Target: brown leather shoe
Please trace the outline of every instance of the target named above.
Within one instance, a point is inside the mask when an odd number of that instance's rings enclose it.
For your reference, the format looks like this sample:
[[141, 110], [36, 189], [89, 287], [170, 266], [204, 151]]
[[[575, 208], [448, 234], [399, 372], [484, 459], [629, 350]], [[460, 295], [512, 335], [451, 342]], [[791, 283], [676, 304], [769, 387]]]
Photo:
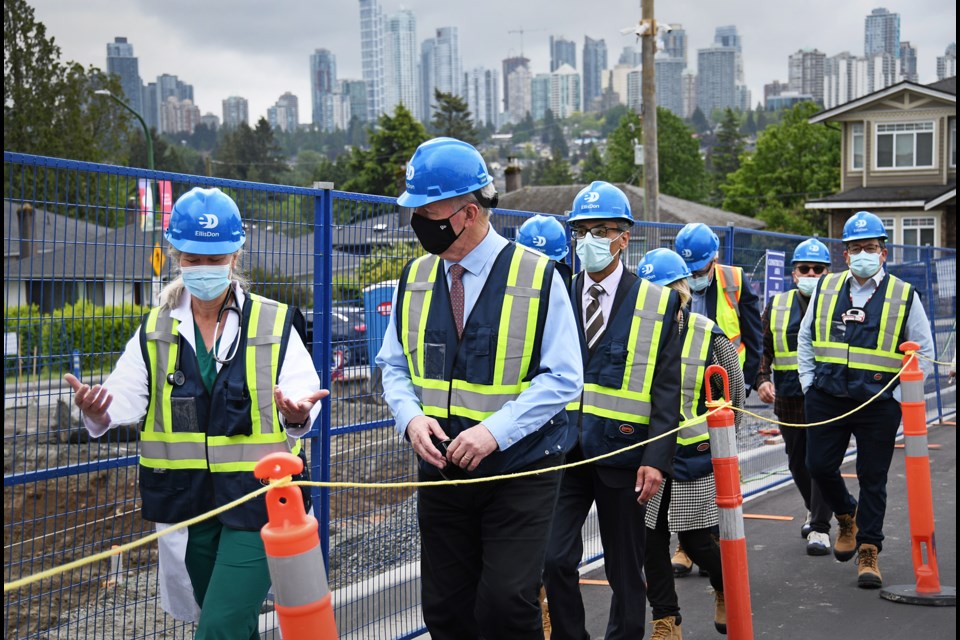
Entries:
[[678, 543], [677, 549], [671, 560], [673, 570], [675, 577], [680, 577], [688, 575], [692, 569], [693, 563], [690, 557], [685, 552], [680, 544]]
[[715, 627], [718, 632], [722, 634], [727, 634], [727, 622], [724, 593], [721, 591], [715, 591], [714, 593], [716, 602], [715, 605]]
[[540, 592], [538, 598], [541, 610], [543, 631], [545, 640], [550, 640], [552, 631], [552, 625], [546, 596], [545, 587], [541, 586]]
[[839, 530], [837, 538], [834, 545], [834, 555], [837, 560], [845, 562], [854, 557], [857, 547], [856, 538], [858, 530], [856, 523], [856, 512], [853, 514], [837, 515]]
[[653, 631], [650, 640], [682, 640], [681, 624], [677, 623], [674, 616], [663, 617], [652, 621]]
[[878, 567], [878, 559], [879, 549], [874, 545], [865, 543], [860, 545], [857, 554], [858, 587], [866, 589], [875, 589], [882, 587], [882, 577]]

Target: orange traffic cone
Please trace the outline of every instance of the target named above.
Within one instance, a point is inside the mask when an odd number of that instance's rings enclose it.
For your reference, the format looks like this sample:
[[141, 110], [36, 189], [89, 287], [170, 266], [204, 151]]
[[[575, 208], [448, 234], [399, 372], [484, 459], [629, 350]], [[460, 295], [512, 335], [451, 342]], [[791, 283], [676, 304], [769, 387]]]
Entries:
[[[274, 592], [281, 633], [284, 640], [336, 640], [338, 637], [318, 532], [318, 521], [306, 513], [301, 492], [298, 486], [287, 485], [270, 489], [265, 497], [269, 520], [261, 530]], [[258, 479], [280, 479], [298, 474], [303, 470], [303, 462], [298, 456], [279, 452], [267, 455], [258, 462], [253, 472]]]

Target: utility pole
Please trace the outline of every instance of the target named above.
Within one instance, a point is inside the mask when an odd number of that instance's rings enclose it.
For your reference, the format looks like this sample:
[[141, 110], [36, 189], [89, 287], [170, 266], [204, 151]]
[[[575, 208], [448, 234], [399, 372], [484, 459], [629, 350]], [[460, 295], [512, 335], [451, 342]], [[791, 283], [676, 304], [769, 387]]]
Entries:
[[641, 117], [643, 130], [644, 156], [643, 174], [644, 178], [644, 217], [649, 221], [659, 222], [659, 179], [657, 133], [657, 110], [655, 76], [655, 64], [656, 42], [658, 31], [654, 15], [654, 0], [641, 0], [642, 76], [642, 110]]

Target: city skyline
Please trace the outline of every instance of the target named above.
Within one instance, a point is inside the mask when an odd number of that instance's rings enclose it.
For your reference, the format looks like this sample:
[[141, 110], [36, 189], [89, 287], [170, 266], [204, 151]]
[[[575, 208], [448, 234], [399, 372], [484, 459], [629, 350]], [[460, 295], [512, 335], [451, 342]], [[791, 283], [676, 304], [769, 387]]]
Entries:
[[[337, 79], [362, 78], [359, 2], [339, 2], [323, 7], [300, 1], [277, 3], [267, 12], [255, 0], [214, 1], [201, 4], [175, 0], [160, 4], [145, 1], [91, 0], [82, 4], [62, 0], [31, 0], [37, 17], [62, 49], [62, 58], [106, 69], [106, 44], [118, 37], [127, 38], [139, 60], [140, 75], [145, 84], [162, 74], [176, 75], [195, 87], [195, 102], [203, 113], [218, 113], [222, 99], [236, 95], [248, 99], [252, 124], [287, 91], [299, 97], [302, 105], [310, 102], [310, 54], [323, 47], [337, 57]], [[762, 100], [764, 83], [788, 81], [788, 57], [800, 49], [815, 48], [831, 56], [845, 51], [863, 56], [865, 19], [880, 6], [900, 15], [900, 39], [917, 48], [919, 83], [936, 80], [936, 59], [955, 38], [956, 6], [943, 0], [921, 0], [911, 3], [850, 2], [839, 6], [822, 0], [782, 3], [767, 7], [736, 0], [719, 7], [701, 0], [681, 7], [658, 7], [659, 21], [682, 24], [687, 35], [690, 66], [695, 68], [698, 50], [711, 46], [717, 26], [735, 25], [742, 39], [744, 76], [754, 104]], [[521, 53], [521, 28], [524, 55], [530, 59], [533, 74], [549, 72], [551, 36], [576, 42], [579, 72], [584, 36], [605, 41], [611, 68], [623, 47], [637, 44], [634, 35], [621, 36], [619, 29], [635, 24], [640, 15], [639, 0], [612, 0], [600, 19], [585, 20], [577, 9], [583, 4], [560, 0], [551, 4], [550, 13], [525, 4], [491, 0], [480, 14], [455, 7], [441, 7], [419, 0], [407, 0], [401, 6], [416, 16], [418, 43], [432, 37], [438, 27], [458, 27], [463, 69], [499, 69], [503, 58]], [[400, 1], [379, 0], [383, 15], [391, 16], [401, 11]], [[309, 109], [300, 108], [301, 122], [309, 122]]]

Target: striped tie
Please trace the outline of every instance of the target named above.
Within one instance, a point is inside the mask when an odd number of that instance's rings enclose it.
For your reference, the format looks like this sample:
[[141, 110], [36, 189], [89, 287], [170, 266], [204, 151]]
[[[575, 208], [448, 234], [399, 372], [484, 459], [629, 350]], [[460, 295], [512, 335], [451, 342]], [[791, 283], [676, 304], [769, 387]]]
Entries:
[[464, 309], [465, 297], [462, 279], [465, 269], [461, 264], [455, 264], [450, 266], [449, 270], [451, 277], [450, 292], [452, 309], [458, 334], [458, 338], [462, 337], [464, 322]]
[[605, 291], [600, 284], [593, 284], [588, 291], [591, 298], [586, 308], [585, 335], [588, 349], [592, 349], [594, 345], [598, 340], [603, 330], [604, 322], [602, 311], [599, 301], [599, 298]]

